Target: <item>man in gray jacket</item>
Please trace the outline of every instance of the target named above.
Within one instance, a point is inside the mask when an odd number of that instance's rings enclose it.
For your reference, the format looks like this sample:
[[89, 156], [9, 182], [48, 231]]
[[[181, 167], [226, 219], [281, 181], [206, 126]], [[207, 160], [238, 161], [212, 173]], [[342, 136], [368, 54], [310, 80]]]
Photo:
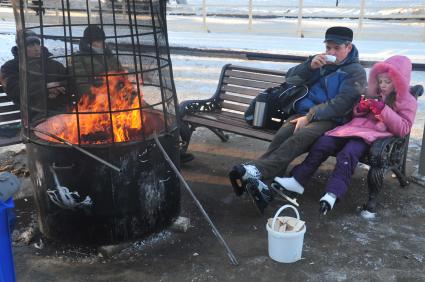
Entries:
[[[295, 113], [282, 126], [277, 132], [267, 150], [259, 159], [247, 164], [240, 164], [233, 167], [229, 174], [236, 195], [241, 196], [245, 190], [252, 196], [258, 209], [263, 212], [268, 203], [272, 198], [271, 192], [263, 180], [270, 180], [277, 176], [281, 176], [285, 173], [288, 166], [295, 158], [306, 152], [316, 139], [332, 128], [348, 121], [351, 117], [352, 108], [359, 99], [366, 86], [366, 74], [364, 68], [360, 65], [357, 48], [352, 44], [353, 34], [352, 30], [346, 27], [331, 27], [326, 32], [324, 41], [327, 52], [310, 57], [303, 63], [288, 70], [286, 77], [286, 82], [293, 85], [306, 85], [309, 89], [306, 95], [296, 100], [293, 106]], [[240, 181], [243, 185], [234, 185]]]

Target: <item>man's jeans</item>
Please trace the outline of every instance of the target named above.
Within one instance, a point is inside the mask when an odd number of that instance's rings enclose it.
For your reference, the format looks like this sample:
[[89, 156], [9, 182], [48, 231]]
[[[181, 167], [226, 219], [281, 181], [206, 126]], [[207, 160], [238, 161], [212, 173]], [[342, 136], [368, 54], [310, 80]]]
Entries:
[[335, 127], [335, 123], [331, 121], [318, 121], [310, 123], [305, 127], [299, 130], [294, 134], [295, 125], [287, 121], [277, 132], [265, 153], [257, 160], [251, 163], [254, 165], [261, 171], [264, 180], [271, 179], [277, 176], [283, 176], [288, 166], [295, 158], [308, 151], [311, 145], [321, 136], [327, 131]]

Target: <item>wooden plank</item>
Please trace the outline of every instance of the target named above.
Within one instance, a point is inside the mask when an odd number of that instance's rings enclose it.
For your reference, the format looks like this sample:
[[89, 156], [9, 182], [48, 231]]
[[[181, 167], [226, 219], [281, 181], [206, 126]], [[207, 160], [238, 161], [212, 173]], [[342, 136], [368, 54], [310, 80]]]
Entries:
[[285, 76], [286, 72], [274, 70], [266, 69], [255, 68], [243, 66], [234, 65], [230, 65], [228, 68], [228, 70], [236, 70], [250, 72], [265, 74], [269, 74]]
[[245, 112], [248, 107], [248, 105], [240, 105], [224, 102], [222, 102], [222, 108], [228, 109], [241, 112]]
[[19, 120], [20, 118], [20, 112], [14, 112], [16, 113], [0, 114], [0, 122], [5, 122], [15, 120]]
[[244, 118], [243, 114], [237, 114], [229, 112], [221, 111], [223, 112], [214, 112], [210, 113], [204, 112], [202, 112], [192, 115], [197, 117], [206, 119], [213, 120], [220, 123], [236, 126], [243, 128], [250, 129], [248, 130], [263, 131], [271, 134], [275, 134], [275, 130], [267, 129], [260, 129], [254, 128], [245, 121]]
[[243, 113], [239, 113], [233, 112], [222, 111], [220, 114], [226, 118], [231, 119], [235, 118], [236, 119], [243, 119], [244, 117], [243, 118]]
[[12, 145], [22, 143], [22, 138], [19, 133], [19, 135], [14, 137], [8, 138], [0, 137], [0, 147]]
[[223, 83], [227, 84], [231, 84], [236, 85], [248, 87], [259, 89], [264, 89], [275, 86], [279, 85], [278, 83], [274, 83], [268, 82], [256, 81], [243, 79], [228, 77], [223, 79]]
[[234, 133], [245, 136], [267, 141], [271, 141], [273, 138], [274, 135], [275, 134], [259, 130], [255, 130], [254, 128], [242, 128], [242, 127], [224, 123], [200, 117], [188, 115], [182, 119], [191, 123], [208, 127], [217, 128], [225, 131]]
[[259, 81], [269, 82], [281, 84], [285, 81], [285, 77], [281, 75], [262, 74], [258, 73], [249, 72], [236, 70], [228, 70], [230, 71], [226, 71], [226, 76], [240, 78]]
[[19, 112], [20, 111], [17, 107], [16, 105], [0, 105], [0, 113], [10, 112], [15, 111]]
[[223, 84], [221, 88], [222, 91], [235, 93], [240, 94], [242, 94], [256, 97], [263, 89], [257, 89], [242, 87], [238, 86], [230, 85]]
[[221, 98], [226, 101], [230, 101], [240, 103], [249, 105], [253, 99], [251, 98], [244, 97], [228, 94], [221, 94], [220, 97]]
[[0, 103], [12, 102], [12, 101], [8, 96], [4, 95], [5, 96], [0, 96]]

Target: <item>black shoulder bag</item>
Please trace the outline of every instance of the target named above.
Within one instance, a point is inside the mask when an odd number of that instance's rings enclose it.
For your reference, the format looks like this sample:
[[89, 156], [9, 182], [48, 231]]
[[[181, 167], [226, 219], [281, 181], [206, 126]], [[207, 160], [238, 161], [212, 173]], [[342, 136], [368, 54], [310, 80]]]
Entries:
[[266, 104], [262, 112], [264, 121], [262, 128], [272, 129], [277, 130], [288, 117], [295, 113], [293, 107], [295, 102], [305, 96], [308, 92], [308, 87], [303, 85], [299, 86], [289, 84], [285, 82], [281, 85], [269, 88], [259, 93], [251, 102], [244, 114], [244, 118], [248, 124], [252, 125], [255, 117], [255, 108], [257, 100], [265, 103]]

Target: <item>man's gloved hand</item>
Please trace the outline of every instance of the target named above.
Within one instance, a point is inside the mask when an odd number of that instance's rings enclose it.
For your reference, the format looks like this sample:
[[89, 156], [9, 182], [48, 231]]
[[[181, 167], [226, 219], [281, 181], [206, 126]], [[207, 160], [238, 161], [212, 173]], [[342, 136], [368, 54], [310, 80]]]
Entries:
[[374, 115], [379, 115], [385, 106], [385, 103], [383, 101], [373, 100], [367, 100], [369, 101], [370, 109]]
[[370, 103], [369, 105], [368, 100], [365, 99], [364, 96], [362, 96], [359, 103], [357, 107], [357, 112], [362, 113], [369, 112], [370, 110]]

